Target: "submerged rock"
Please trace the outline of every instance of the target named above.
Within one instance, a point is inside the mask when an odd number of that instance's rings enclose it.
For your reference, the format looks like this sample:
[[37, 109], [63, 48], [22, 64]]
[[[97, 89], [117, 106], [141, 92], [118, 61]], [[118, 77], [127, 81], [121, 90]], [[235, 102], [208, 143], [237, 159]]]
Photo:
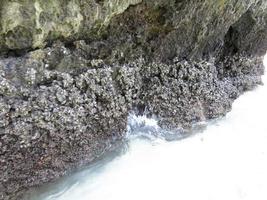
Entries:
[[267, 49], [267, 2], [263, 0], [238, 0], [194, 1], [156, 0], [152, 2], [147, 0], [114, 0], [48, 1], [44, 3], [38, 0], [12, 1], [3, 0], [0, 6], [0, 85], [0, 199], [21, 199], [27, 189], [55, 180], [76, 168], [89, 163], [115, 146], [125, 135], [127, 127], [127, 116], [132, 112], [158, 117], [161, 128], [176, 130], [189, 130], [195, 123], [225, 115], [231, 108], [231, 104], [239, 95], [261, 83], [263, 71], [262, 57]]

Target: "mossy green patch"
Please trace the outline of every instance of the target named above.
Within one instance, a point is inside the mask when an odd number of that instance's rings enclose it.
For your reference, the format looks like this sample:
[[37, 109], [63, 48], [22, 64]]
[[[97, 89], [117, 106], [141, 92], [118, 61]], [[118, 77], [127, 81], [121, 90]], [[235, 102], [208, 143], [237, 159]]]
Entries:
[[70, 40], [74, 40], [79, 38], [90, 37], [87, 33], [96, 32], [98, 36], [104, 29], [103, 27], [107, 26], [112, 17], [125, 11], [130, 5], [134, 5], [141, 2], [143, 0], [105, 0], [100, 3], [93, 0], [49, 0], [45, 1], [39, 0], [15, 0], [11, 1], [5, 0], [1, 0], [0, 9], [1, 16], [0, 23], [0, 40], [1, 38], [0, 47], [6, 46], [10, 49], [18, 49], [44, 47], [47, 41], [53, 41], [57, 39]]

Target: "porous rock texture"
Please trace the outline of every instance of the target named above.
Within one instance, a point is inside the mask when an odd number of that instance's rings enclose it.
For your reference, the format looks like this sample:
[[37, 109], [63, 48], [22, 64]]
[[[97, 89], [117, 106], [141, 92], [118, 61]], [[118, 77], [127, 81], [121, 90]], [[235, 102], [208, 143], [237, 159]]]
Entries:
[[22, 199], [28, 189], [53, 181], [79, 167], [86, 165], [116, 146], [124, 138], [127, 127], [127, 116], [132, 112], [158, 117], [160, 126], [166, 129], [188, 130], [195, 123], [225, 115], [231, 108], [231, 104], [239, 95], [261, 83], [261, 76], [264, 72], [262, 58], [267, 49], [267, 0], [95, 0], [0, 0], [0, 176], [0, 199], [7, 200]]

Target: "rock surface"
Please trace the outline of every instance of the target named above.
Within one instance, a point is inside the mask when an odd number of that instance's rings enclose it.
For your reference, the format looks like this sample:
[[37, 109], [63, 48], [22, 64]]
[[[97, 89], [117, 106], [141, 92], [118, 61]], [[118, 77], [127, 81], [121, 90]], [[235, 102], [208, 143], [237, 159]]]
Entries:
[[206, 0], [202, 1], [192, 0], [113, 0], [50, 0], [45, 2], [37, 0], [0, 0], [0, 167], [0, 199], [8, 200], [21, 199], [28, 189], [55, 180], [74, 169], [89, 163], [118, 144], [123, 138], [126, 131], [127, 117], [130, 111], [157, 117], [161, 126], [166, 129], [173, 129], [177, 128], [187, 130], [195, 123], [225, 115], [231, 108], [231, 104], [239, 95], [261, 83], [261, 76], [264, 71], [262, 61], [262, 57], [267, 49], [267, 2], [263, 0]]

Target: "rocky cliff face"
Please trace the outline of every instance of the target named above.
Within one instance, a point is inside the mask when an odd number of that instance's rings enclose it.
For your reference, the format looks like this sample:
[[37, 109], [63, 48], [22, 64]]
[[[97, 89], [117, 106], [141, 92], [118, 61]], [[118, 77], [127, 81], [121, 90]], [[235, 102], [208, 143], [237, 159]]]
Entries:
[[[57, 39], [69, 43], [81, 39], [86, 41], [91, 47], [94, 43], [97, 49], [104, 49], [101, 55], [91, 55], [96, 57], [119, 56], [117, 51], [131, 53], [130, 57], [138, 57], [141, 53], [151, 58], [151, 54], [162, 59], [171, 59], [176, 56], [185, 57], [202, 57], [221, 48], [226, 44], [234, 46], [234, 50], [240, 52], [244, 51], [251, 52], [257, 51], [262, 54], [264, 49], [263, 42], [266, 42], [266, 1], [252, 0], [216, 0], [212, 1], [208, 0], [200, 1], [192, 0], [188, 1], [178, 0], [158, 1], [134, 0], [91, 0], [45, 1], [34, 0], [16, 1], [2, 0], [0, 7], [1, 12], [0, 31], [0, 46], [2, 52], [14, 51], [18, 52], [40, 48], [50, 45]], [[105, 44], [95, 44], [100, 41]]]
[[76, 168], [87, 164], [115, 146], [124, 137], [128, 113], [133, 112], [158, 117], [160, 125], [165, 128], [189, 130], [193, 123], [222, 116], [231, 109], [232, 102], [243, 92], [261, 83], [261, 77], [263, 73], [262, 56], [267, 49], [267, 2], [263, 0], [188, 0], [109, 0], [55, 0], [51, 1], [27, 0], [0, 0], [0, 149], [0, 199], [20, 199], [28, 189], [54, 180]]

